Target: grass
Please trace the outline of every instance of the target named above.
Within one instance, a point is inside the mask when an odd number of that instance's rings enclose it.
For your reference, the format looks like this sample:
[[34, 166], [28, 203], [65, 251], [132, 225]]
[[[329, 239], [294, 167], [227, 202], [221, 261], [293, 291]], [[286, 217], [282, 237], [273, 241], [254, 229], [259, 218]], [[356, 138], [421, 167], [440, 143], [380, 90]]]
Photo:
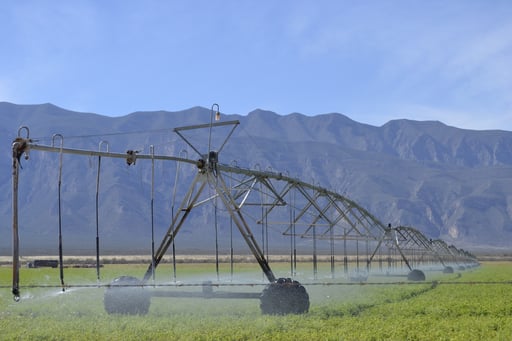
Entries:
[[[310, 313], [302, 315], [272, 316], [261, 315], [258, 300], [238, 300], [166, 298], [153, 298], [148, 316], [109, 315], [104, 311], [102, 301], [104, 288], [96, 288], [96, 269], [65, 269], [66, 283], [71, 286], [89, 284], [89, 288], [72, 287], [62, 294], [59, 288], [59, 269], [21, 269], [21, 286], [49, 285], [49, 288], [22, 288], [22, 301], [15, 303], [10, 292], [11, 268], [0, 267], [0, 339], [7, 340], [402, 340], [512, 340], [512, 262], [489, 262], [478, 268], [453, 274], [427, 273], [427, 281], [423, 283], [398, 283], [385, 285], [372, 282], [397, 281], [397, 278], [373, 278], [368, 284], [323, 285], [330, 280], [322, 273], [320, 279], [302, 278], [300, 282], [309, 282], [307, 289], [311, 299]], [[199, 283], [203, 278], [216, 279], [216, 274], [212, 264], [179, 264], [178, 278], [188, 283]], [[259, 292], [263, 289], [262, 275], [253, 264], [237, 264], [235, 270], [237, 281], [262, 284], [240, 288], [220, 287], [215, 290], [229, 290], [233, 289]], [[107, 265], [100, 270], [105, 283], [120, 275], [131, 275], [141, 278], [147, 267], [142, 265]], [[170, 281], [173, 267], [165, 263], [158, 271], [157, 281]], [[221, 277], [229, 278], [229, 265], [221, 264]], [[276, 272], [286, 272], [286, 266]], [[309, 268], [303, 264], [304, 273]]]

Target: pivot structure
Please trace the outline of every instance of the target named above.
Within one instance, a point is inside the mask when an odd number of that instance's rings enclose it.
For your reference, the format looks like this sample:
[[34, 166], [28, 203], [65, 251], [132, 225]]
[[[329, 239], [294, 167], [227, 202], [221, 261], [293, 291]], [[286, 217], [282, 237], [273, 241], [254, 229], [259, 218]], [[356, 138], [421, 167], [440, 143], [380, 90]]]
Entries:
[[[98, 159], [96, 176], [96, 208], [102, 170], [100, 161], [105, 158], [118, 159], [130, 167], [138, 167], [143, 162], [150, 162], [153, 175], [155, 161], [192, 165], [192, 173], [176, 209], [172, 211], [169, 224], [160, 242], [155, 244], [152, 218], [152, 241], [151, 262], [141, 279], [125, 275], [112, 281], [105, 292], [105, 309], [110, 313], [143, 314], [148, 312], [151, 297], [171, 297], [187, 295], [195, 297], [244, 298], [258, 298], [263, 314], [306, 313], [309, 309], [309, 296], [303, 285], [297, 281], [297, 254], [306, 251], [312, 255], [313, 281], [318, 279], [320, 255], [328, 257], [331, 277], [343, 280], [366, 281], [370, 273], [377, 272], [391, 274], [406, 270], [410, 280], [425, 280], [423, 270], [433, 268], [449, 269], [471, 266], [477, 263], [474, 256], [438, 240], [427, 239], [419, 230], [409, 227], [393, 227], [382, 222], [353, 200], [328, 188], [290, 176], [287, 172], [275, 171], [269, 168], [263, 170], [259, 167], [248, 168], [222, 162], [222, 151], [240, 122], [236, 121], [213, 122], [219, 111], [218, 105], [213, 105], [209, 123], [174, 128], [174, 132], [188, 145], [194, 156], [182, 155], [157, 155], [152, 145], [148, 155], [140, 151], [111, 152], [109, 143], [100, 141], [98, 151], [64, 147], [64, 137], [59, 134], [53, 136], [61, 145], [45, 145], [31, 139], [28, 128], [22, 127], [12, 145], [13, 195], [13, 280], [12, 292], [15, 298], [19, 298], [19, 267], [18, 184], [20, 176], [20, 159], [33, 151], [57, 153], [61, 156], [60, 169], [62, 169], [62, 154], [71, 154]], [[268, 284], [261, 293], [226, 293], [214, 292], [211, 283], [205, 283], [201, 294], [152, 291], [149, 281], [155, 278], [155, 272], [167, 253], [173, 251], [176, 238], [187, 227], [187, 223], [199, 207], [207, 204], [222, 208], [261, 268]], [[289, 246], [290, 272], [285, 276], [279, 277], [274, 274], [269, 261], [269, 246], [277, 236], [285, 239]], [[98, 213], [96, 209], [96, 251], [98, 283], [100, 281]], [[207, 144], [192, 141], [189, 132], [207, 138]], [[226, 134], [212, 142], [212, 136], [219, 129]], [[60, 265], [62, 270], [62, 247], [59, 247]], [[64, 279], [61, 274], [62, 289], [66, 289]], [[150, 206], [153, 212], [153, 193]], [[64, 180], [59, 172], [59, 183]], [[155, 189], [152, 176], [152, 194]]]

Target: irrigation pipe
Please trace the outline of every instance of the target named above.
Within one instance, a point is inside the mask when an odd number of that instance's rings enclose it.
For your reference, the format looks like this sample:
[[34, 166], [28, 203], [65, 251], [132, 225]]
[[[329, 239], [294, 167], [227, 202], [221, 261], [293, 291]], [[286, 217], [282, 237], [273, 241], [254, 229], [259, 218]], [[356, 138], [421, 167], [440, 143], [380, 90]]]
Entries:
[[[397, 282], [373, 282], [369, 283], [363, 282], [337, 282], [339, 283], [322, 282], [302, 283], [303, 287], [314, 286], [389, 286], [393, 285], [397, 286], [414, 285], [429, 285], [433, 286], [448, 285], [512, 285], [512, 281], [468, 281], [458, 282], [440, 281], [418, 282], [410, 282], [401, 281]], [[104, 284], [88, 284], [66, 285], [66, 288], [99, 288], [122, 287], [135, 287], [168, 288], [172, 287], [176, 288], [181, 287], [202, 287], [206, 285], [203, 283], [167, 283], [163, 284], [118, 285]], [[209, 283], [208, 286], [217, 287], [252, 287], [265, 286], [269, 284], [261, 282], [262, 283]], [[22, 285], [17, 288], [21, 289], [50, 288], [61, 288], [61, 285]], [[0, 289], [7, 289], [11, 286], [1, 284]]]

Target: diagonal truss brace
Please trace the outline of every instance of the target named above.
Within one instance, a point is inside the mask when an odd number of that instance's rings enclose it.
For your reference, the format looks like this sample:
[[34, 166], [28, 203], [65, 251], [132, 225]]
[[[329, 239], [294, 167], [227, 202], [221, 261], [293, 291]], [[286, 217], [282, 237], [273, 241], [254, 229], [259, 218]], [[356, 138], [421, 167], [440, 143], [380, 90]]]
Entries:
[[276, 279], [264, 255], [242, 213], [220, 173], [214, 174], [210, 168], [205, 168], [199, 170], [191, 184], [189, 189], [182, 202], [178, 211], [174, 216], [170, 225], [160, 245], [155, 253], [152, 264], [148, 268], [144, 276], [144, 282], [150, 279], [154, 270], [160, 262], [175, 238], [180, 229], [194, 207], [197, 207], [198, 200], [200, 196], [207, 184], [214, 188], [216, 194], [208, 199], [210, 200], [215, 197], [220, 198], [255, 258], [269, 281], [272, 282]]

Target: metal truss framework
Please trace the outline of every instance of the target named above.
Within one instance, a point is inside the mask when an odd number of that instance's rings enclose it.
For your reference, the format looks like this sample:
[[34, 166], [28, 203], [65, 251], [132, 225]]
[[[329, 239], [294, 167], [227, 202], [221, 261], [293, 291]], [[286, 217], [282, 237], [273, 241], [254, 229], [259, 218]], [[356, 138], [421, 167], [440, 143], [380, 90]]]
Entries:
[[[346, 273], [349, 255], [359, 252], [359, 248], [366, 248], [366, 269], [371, 271], [373, 263], [377, 262], [379, 270], [383, 270], [383, 263], [387, 263], [388, 270], [396, 267], [399, 262], [411, 270], [420, 266], [445, 267], [449, 264], [468, 266], [477, 263], [476, 258], [468, 252], [447, 245], [443, 240], [430, 240], [418, 230], [411, 227], [385, 225], [369, 212], [352, 200], [329, 189], [309, 183], [280, 172], [249, 169], [218, 162], [218, 152], [209, 151], [202, 156], [198, 149], [192, 148], [200, 155], [199, 159], [177, 156], [155, 155], [152, 147], [150, 155], [132, 152], [114, 153], [108, 150], [86, 150], [63, 147], [63, 138], [60, 134], [53, 135], [60, 138], [61, 146], [37, 144], [29, 138], [29, 128], [21, 127], [12, 145], [13, 159], [13, 294], [19, 298], [19, 263], [18, 212], [17, 208], [20, 159], [23, 155], [28, 159], [29, 151], [51, 152], [61, 154], [70, 154], [108, 158], [125, 159], [128, 164], [134, 164], [136, 160], [159, 160], [196, 165], [196, 173], [158, 248], [152, 251], [153, 260], [144, 277], [147, 282], [166, 253], [192, 210], [200, 205], [220, 200], [270, 282], [276, 279], [269, 265], [265, 248], [259, 244], [252, 231], [250, 222], [277, 230], [284, 236], [290, 238], [290, 253], [292, 261], [296, 261], [296, 240], [311, 240], [313, 248], [313, 259], [316, 271], [317, 242], [326, 241], [330, 244], [331, 267], [333, 271], [339, 245], [342, 244], [344, 268]], [[215, 127], [217, 123], [208, 125], [201, 125], [194, 128]], [[238, 125], [238, 120], [222, 124]], [[175, 132], [179, 134], [186, 128], [176, 128]], [[21, 136], [24, 129], [27, 136]]]

